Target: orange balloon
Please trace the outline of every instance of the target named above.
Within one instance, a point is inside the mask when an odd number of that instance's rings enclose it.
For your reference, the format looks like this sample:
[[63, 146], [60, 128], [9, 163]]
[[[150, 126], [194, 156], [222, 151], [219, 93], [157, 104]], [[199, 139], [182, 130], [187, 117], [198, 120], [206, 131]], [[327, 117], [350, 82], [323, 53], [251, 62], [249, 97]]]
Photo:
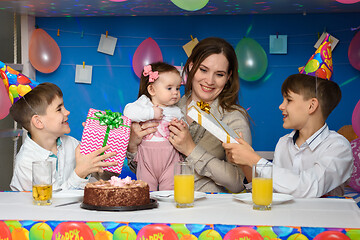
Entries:
[[43, 73], [50, 73], [54, 71], [59, 67], [61, 60], [61, 53], [59, 47], [53, 38], [42, 29], [35, 29], [32, 34], [30, 41], [29, 48], [29, 56], [30, 62], [35, 69]]

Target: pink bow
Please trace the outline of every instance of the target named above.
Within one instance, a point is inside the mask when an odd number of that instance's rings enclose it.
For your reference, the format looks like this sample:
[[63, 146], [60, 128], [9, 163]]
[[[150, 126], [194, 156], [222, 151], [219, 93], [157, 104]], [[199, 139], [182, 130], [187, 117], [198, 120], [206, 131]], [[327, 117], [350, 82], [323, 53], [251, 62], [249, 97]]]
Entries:
[[151, 65], [148, 65], [144, 67], [143, 76], [149, 76], [149, 82], [153, 82], [157, 79], [158, 79], [159, 76], [158, 71], [153, 72], [152, 69]]

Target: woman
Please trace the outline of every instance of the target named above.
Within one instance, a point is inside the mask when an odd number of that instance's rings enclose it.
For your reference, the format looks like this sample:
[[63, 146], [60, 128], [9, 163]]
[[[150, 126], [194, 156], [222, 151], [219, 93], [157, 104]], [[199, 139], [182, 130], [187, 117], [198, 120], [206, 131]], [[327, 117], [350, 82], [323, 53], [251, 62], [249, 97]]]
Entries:
[[[238, 104], [238, 95], [240, 87], [238, 75], [238, 67], [236, 55], [232, 46], [223, 39], [211, 37], [200, 41], [193, 50], [184, 67], [185, 74], [187, 75], [187, 81], [185, 89], [185, 94], [180, 101], [178, 105], [182, 110], [183, 114], [187, 115], [187, 107], [191, 101], [204, 101], [210, 105], [212, 114], [226, 124], [235, 131], [242, 134], [244, 140], [251, 144], [251, 134], [249, 124], [249, 118], [245, 109]], [[206, 192], [239, 192], [244, 189], [243, 182], [244, 174], [240, 168], [226, 161], [225, 151], [220, 141], [209, 132], [187, 116], [187, 120], [188, 125], [176, 120], [172, 121], [169, 128], [170, 132], [170, 136], [169, 141], [179, 152], [183, 154], [186, 160], [194, 164], [195, 172], [195, 190]], [[137, 146], [141, 141], [142, 137], [155, 131], [156, 124], [148, 123], [142, 125], [134, 123], [132, 126], [132, 131], [128, 148], [128, 159], [131, 166], [131, 160], [137, 150]]]

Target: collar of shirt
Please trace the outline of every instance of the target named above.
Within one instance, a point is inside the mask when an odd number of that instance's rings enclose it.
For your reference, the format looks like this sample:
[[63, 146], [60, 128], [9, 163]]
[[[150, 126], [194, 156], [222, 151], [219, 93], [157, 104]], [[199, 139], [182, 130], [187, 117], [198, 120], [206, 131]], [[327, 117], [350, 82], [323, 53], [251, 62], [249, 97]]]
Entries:
[[[29, 141], [30, 145], [30, 147], [34, 149], [37, 154], [42, 158], [39, 159], [47, 159], [48, 157], [52, 157], [57, 158], [57, 157], [54, 153], [50, 151], [45, 149], [38, 144], [34, 141], [31, 138], [31, 136], [29, 132], [26, 137], [26, 141]], [[57, 140], [56, 145], [57, 143], [57, 149], [59, 149], [61, 147], [62, 143], [60, 136]]]
[[[305, 144], [313, 151], [330, 133], [330, 131], [327, 124], [325, 123], [323, 126], [310, 137], [308, 138], [304, 144]], [[292, 141], [294, 145], [296, 144], [296, 140], [299, 136], [299, 130], [294, 130], [288, 135], [288, 139]]]

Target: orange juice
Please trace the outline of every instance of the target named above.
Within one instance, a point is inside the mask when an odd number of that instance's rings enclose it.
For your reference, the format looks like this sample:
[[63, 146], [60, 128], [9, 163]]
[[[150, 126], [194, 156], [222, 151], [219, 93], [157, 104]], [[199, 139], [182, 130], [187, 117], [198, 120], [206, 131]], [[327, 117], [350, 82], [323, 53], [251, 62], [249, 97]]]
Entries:
[[193, 203], [194, 199], [194, 175], [175, 175], [174, 178], [174, 198], [176, 203], [184, 204]]
[[252, 181], [252, 199], [255, 204], [258, 205], [268, 206], [272, 203], [273, 183], [272, 179], [270, 178], [253, 178]]

